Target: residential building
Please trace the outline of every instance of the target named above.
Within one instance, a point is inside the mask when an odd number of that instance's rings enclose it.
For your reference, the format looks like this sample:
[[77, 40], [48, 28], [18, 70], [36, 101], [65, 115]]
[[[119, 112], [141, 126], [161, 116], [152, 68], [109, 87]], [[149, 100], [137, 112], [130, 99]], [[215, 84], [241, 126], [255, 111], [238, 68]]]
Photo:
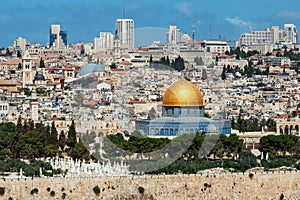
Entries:
[[271, 28], [267, 28], [263, 31], [251, 31], [251, 33], [247, 33], [241, 34], [239, 41], [240, 45], [240, 46], [258, 44], [265, 44], [267, 43], [274, 44], [282, 42], [289, 43], [297, 43], [297, 29], [295, 25], [293, 24], [284, 24], [284, 29], [282, 30], [277, 26], [272, 26]]

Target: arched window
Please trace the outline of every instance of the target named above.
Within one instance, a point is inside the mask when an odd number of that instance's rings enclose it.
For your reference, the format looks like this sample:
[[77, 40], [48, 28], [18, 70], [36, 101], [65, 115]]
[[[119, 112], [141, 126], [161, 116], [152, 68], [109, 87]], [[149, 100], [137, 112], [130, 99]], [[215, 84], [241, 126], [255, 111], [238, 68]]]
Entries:
[[287, 124], [285, 127], [285, 131], [284, 132], [285, 134], [289, 134], [289, 128]]

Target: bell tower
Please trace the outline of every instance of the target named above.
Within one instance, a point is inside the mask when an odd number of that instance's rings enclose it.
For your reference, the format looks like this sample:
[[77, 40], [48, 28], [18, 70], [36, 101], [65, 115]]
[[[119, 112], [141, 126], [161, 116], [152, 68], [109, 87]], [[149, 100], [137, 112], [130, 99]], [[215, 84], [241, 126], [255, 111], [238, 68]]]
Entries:
[[33, 84], [33, 77], [34, 79], [33, 74], [32, 66], [33, 64], [32, 59], [28, 53], [29, 52], [25, 52], [25, 54], [22, 60], [22, 86], [23, 88], [27, 86], [29, 84]]

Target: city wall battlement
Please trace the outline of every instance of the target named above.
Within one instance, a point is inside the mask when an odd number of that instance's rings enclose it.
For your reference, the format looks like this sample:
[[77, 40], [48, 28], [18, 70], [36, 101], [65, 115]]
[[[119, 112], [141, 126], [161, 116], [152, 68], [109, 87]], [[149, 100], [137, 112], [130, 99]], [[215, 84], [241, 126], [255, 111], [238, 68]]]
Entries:
[[[253, 173], [253, 177], [246, 173], [205, 173], [194, 175], [160, 175], [130, 176], [114, 177], [108, 176], [98, 177], [64, 178], [60, 177], [42, 178], [11, 179], [7, 178], [0, 181], [0, 187], [5, 187], [5, 194], [0, 199], [9, 199], [10, 196], [14, 199], [62, 199], [63, 193], [65, 193], [65, 199], [132, 199], [155, 199], [159, 200], [190, 199], [278, 199], [282, 193], [286, 199], [300, 199], [300, 171], [282, 171], [278, 172], [261, 172]], [[100, 189], [100, 193], [98, 196], [94, 193], [93, 188], [98, 185]], [[37, 187], [39, 193], [31, 195], [31, 191]], [[139, 193], [139, 187], [144, 187], [144, 194]], [[54, 196], [49, 195], [51, 191], [55, 192]]]

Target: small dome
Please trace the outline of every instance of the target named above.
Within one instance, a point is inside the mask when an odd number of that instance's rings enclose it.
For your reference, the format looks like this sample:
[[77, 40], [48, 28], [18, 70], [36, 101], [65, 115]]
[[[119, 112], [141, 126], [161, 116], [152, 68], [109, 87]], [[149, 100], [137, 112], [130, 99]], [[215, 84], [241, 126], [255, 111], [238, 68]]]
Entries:
[[204, 106], [203, 99], [203, 97], [201, 93], [197, 87], [192, 83], [188, 81], [184, 80], [180, 80], [174, 83], [167, 89], [163, 98], [163, 105], [161, 106]]
[[37, 73], [34, 79], [36, 81], [45, 81], [45, 78], [43, 74]]
[[105, 66], [97, 64], [88, 64], [86, 65], [82, 68], [80, 72], [80, 76], [87, 75], [85, 74], [90, 74], [94, 72], [104, 72], [105, 70]]

